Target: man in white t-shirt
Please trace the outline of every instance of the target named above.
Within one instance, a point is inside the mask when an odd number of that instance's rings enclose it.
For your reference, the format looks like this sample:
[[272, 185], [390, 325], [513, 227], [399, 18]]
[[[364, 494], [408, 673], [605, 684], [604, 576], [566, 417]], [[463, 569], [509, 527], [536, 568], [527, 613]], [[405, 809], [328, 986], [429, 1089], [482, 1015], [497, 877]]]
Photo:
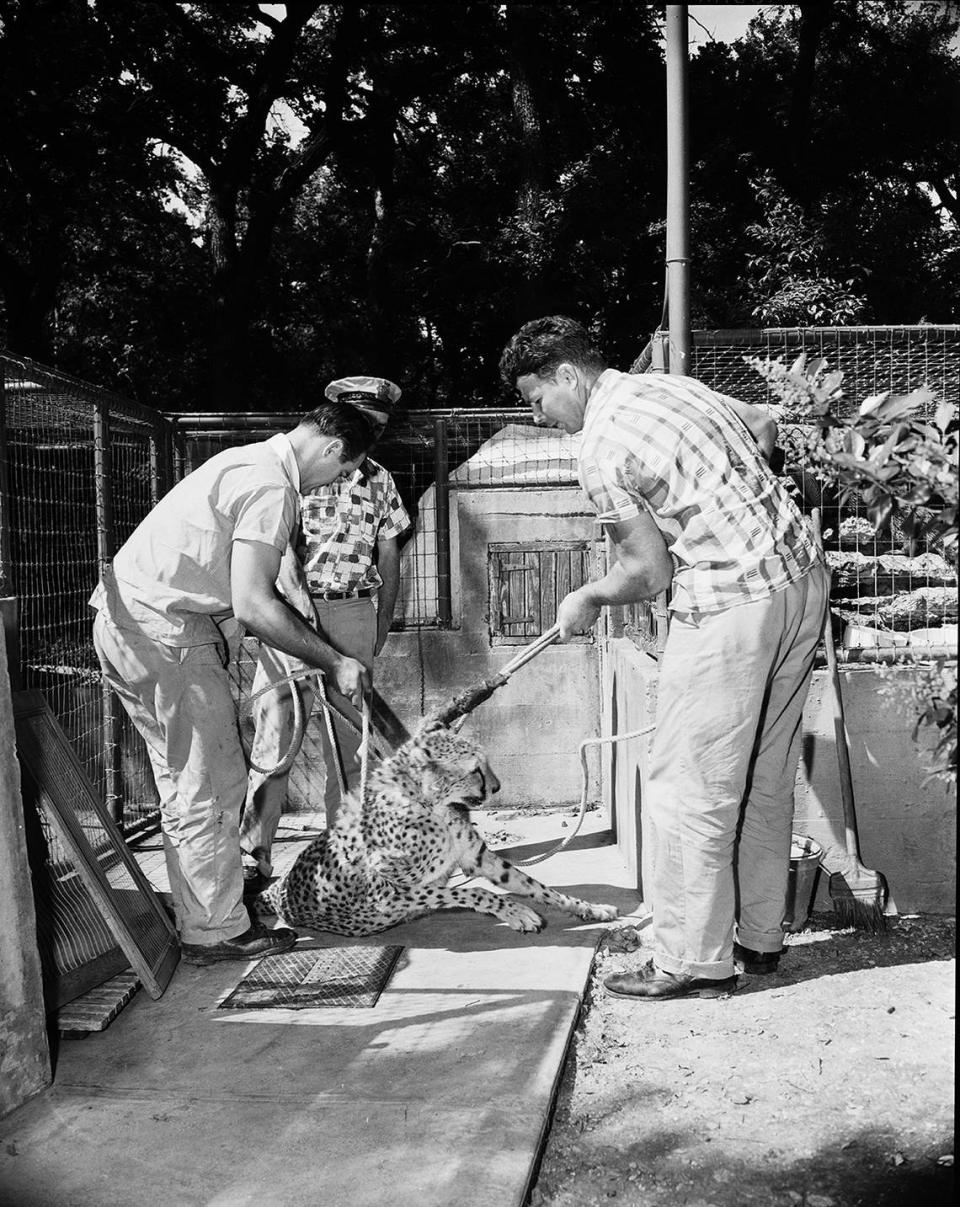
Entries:
[[[302, 496], [300, 530], [295, 539], [297, 559], [286, 558], [281, 569], [280, 588], [290, 597], [310, 601], [297, 605], [314, 611], [318, 628], [332, 647], [361, 661], [370, 671], [388, 636], [400, 582], [400, 537], [411, 525], [391, 474], [369, 456], [353, 474], [324, 485]], [[312, 681], [304, 678], [295, 686], [284, 684], [257, 699], [253, 707], [257, 727], [247, 797], [241, 824], [245, 893], [253, 897], [270, 882], [272, 845], [287, 797], [288, 773], [267, 774], [254, 768], [269, 769], [280, 765], [293, 740], [294, 722], [291, 691], [300, 691], [304, 714], [308, 718], [314, 701]], [[330, 692], [333, 739], [324, 725], [320, 727], [325, 762], [324, 803], [328, 828], [334, 826], [343, 790], [351, 790], [359, 781], [359, 717], [335, 690]], [[374, 424], [379, 438], [402, 391], [393, 382], [373, 376], [353, 376], [330, 382], [324, 396], [345, 409], [358, 409]], [[264, 646], [252, 690], [255, 695], [270, 682], [278, 682], [302, 669], [295, 659]], [[353, 713], [348, 722], [341, 719], [340, 712]]]
[[300, 495], [355, 472], [375, 438], [374, 426], [355, 410], [327, 404], [308, 413], [292, 431], [216, 455], [176, 485], [149, 513], [119, 551], [89, 601], [97, 611], [93, 638], [106, 682], [112, 686], [145, 741], [159, 795], [164, 851], [184, 960], [195, 963], [247, 958], [284, 950], [296, 942], [294, 931], [251, 925], [242, 897], [239, 820], [246, 791], [246, 768], [227, 668], [242, 626], [268, 644], [324, 672], [343, 695], [359, 705], [371, 682], [363, 662], [334, 650], [275, 589], [279, 567], [298, 525]]

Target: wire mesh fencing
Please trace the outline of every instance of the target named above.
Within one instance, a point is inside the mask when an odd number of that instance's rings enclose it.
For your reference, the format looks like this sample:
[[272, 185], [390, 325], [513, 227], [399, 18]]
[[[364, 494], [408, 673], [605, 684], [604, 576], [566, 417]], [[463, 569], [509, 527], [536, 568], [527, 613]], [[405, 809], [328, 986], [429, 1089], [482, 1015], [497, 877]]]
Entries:
[[[131, 832], [156, 821], [156, 794], [142, 742], [112, 694], [104, 691], [91, 638], [92, 613], [86, 603], [103, 566], [169, 485], [224, 448], [267, 438], [296, 424], [300, 414], [165, 416], [26, 360], [0, 355], [0, 598], [15, 597], [19, 613], [19, 686], [42, 690], [114, 816]], [[397, 413], [373, 454], [391, 473], [415, 526], [403, 541], [402, 584], [393, 626], [420, 632], [454, 626], [456, 494], [502, 488], [529, 492], [577, 488], [576, 437], [532, 426], [525, 408], [451, 409]], [[957, 578], [936, 542], [913, 543], [897, 525], [878, 535], [858, 499], [846, 502], [821, 491], [801, 459], [787, 464], [787, 478], [804, 506], [821, 505], [834, 582], [833, 608], [843, 625], [841, 657], [867, 659], [872, 653], [923, 656], [938, 648], [956, 649]], [[767, 383], [743, 358], [821, 356], [844, 371], [845, 404], [853, 409], [869, 394], [928, 386], [940, 397], [956, 403], [960, 389], [960, 327], [805, 329], [694, 333], [692, 373], [713, 388], [756, 404], [772, 402]], [[624, 608], [614, 627], [655, 653], [662, 648], [668, 622], [664, 602]], [[256, 643], [247, 642], [246, 662], [238, 668], [237, 693], [249, 692]], [[461, 559], [486, 557], [486, 550], [460, 549]]]
[[903, 394], [926, 384], [940, 397], [953, 402], [960, 401], [960, 326], [923, 326], [772, 328], [757, 330], [694, 332], [691, 353], [691, 375], [712, 388], [758, 406], [775, 402], [765, 381], [746, 363], [745, 358], [782, 359], [789, 364], [803, 353], [809, 360], [821, 357], [843, 373], [844, 399], [840, 414], [850, 416], [865, 397], [887, 391]]
[[[576, 441], [556, 431], [534, 427], [525, 408], [416, 410], [396, 415], [373, 450], [373, 457], [389, 470], [413, 525], [403, 538], [401, 585], [393, 622], [394, 629], [448, 627], [453, 621], [451, 606], [450, 531], [449, 492], [490, 488], [576, 486]], [[299, 413], [263, 415], [172, 415], [184, 473], [217, 452], [291, 428], [299, 421]]]
[[163, 463], [170, 425], [156, 413], [27, 360], [4, 356], [0, 357], [3, 391], [0, 412], [0, 461], [2, 468], [0, 595], [17, 599], [18, 687], [42, 690], [81, 759], [86, 772], [116, 818], [130, 828], [156, 814], [157, 796], [142, 743], [115, 700], [104, 690], [91, 636], [93, 614], [87, 602], [98, 580], [101, 565], [128, 536], [167, 486]]
[[[957, 650], [957, 573], [938, 539], [907, 534], [897, 517], [878, 534], [861, 495], [855, 492], [841, 501], [836, 491], [823, 490], [803, 455], [809, 430], [797, 415], [782, 415], [780, 442], [788, 456], [783, 470], [786, 483], [803, 510], [821, 507], [825, 549], [832, 573], [831, 608], [840, 626], [837, 635], [841, 661], [888, 660], [916, 651], [917, 657]], [[837, 412], [844, 418], [852, 416], [867, 397], [887, 392], [903, 395], [927, 385], [934, 395], [925, 417], [929, 419], [938, 399], [960, 403], [960, 326], [923, 327], [798, 328], [693, 332], [690, 374], [715, 390], [763, 408], [780, 404], [767, 382], [747, 360], [756, 358], [792, 364], [801, 354], [809, 360], [824, 358], [829, 368], [843, 372], [843, 396]], [[667, 626], [666, 600], [625, 608], [625, 628], [640, 646], [655, 654], [663, 650]], [[646, 372], [663, 365], [655, 349], [653, 357], [643, 358]]]

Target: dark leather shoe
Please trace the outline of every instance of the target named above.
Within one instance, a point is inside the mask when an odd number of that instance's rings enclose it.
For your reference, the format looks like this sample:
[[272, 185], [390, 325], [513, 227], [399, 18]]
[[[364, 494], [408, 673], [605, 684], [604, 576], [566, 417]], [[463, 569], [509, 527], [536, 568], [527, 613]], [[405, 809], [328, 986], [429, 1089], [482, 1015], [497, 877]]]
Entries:
[[689, 997], [711, 998], [727, 996], [737, 989], [737, 976], [720, 979], [702, 978], [672, 974], [657, 968], [652, 961], [637, 972], [615, 974], [604, 981], [605, 990], [615, 996], [643, 1000], [662, 1000]]
[[253, 925], [239, 936], [213, 945], [181, 944], [182, 957], [185, 962], [197, 965], [205, 965], [220, 961], [237, 960], [247, 960], [284, 951], [293, 946], [298, 938], [296, 932], [287, 928], [269, 929], [261, 925]]
[[768, 953], [758, 952], [735, 943], [733, 950], [735, 962], [742, 968], [743, 972], [750, 975], [767, 975], [777, 971], [781, 952], [774, 952]]

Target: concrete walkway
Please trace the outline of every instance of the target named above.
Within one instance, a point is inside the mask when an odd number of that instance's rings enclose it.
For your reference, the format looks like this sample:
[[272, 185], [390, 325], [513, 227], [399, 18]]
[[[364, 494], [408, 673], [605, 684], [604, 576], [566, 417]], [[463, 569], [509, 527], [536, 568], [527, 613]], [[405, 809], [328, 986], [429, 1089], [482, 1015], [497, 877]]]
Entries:
[[[375, 1008], [219, 1011], [216, 1003], [247, 971], [246, 965], [179, 966], [163, 998], [154, 1002], [141, 990], [105, 1032], [59, 1044], [53, 1087], [0, 1123], [0, 1202], [26, 1207], [227, 1207], [517, 1207], [525, 1201], [602, 927], [550, 912], [545, 932], [519, 936], [491, 918], [460, 912], [434, 914], [366, 941], [374, 945], [404, 944], [404, 952]], [[622, 915], [643, 914], [625, 868], [596, 815], [589, 815], [579, 837], [564, 851], [529, 869], [532, 874], [573, 894], [618, 906]], [[502, 853], [519, 860], [550, 846], [573, 821], [554, 813], [531, 819], [483, 822], [484, 830], [504, 824], [521, 842]], [[325, 947], [358, 942], [316, 932], [302, 936], [301, 943]], [[299, 846], [290, 844], [284, 857], [292, 860]]]

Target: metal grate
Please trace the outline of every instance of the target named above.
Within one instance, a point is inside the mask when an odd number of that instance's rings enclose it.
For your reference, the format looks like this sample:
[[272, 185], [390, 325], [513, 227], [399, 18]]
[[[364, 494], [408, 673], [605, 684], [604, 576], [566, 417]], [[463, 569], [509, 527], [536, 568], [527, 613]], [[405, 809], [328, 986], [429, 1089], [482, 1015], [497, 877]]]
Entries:
[[[56, 834], [57, 843], [47, 843], [49, 879], [62, 890], [45, 902], [54, 918], [56, 932], [75, 966], [95, 956], [104, 945], [103, 922], [154, 999], [162, 995], [179, 958], [179, 948], [173, 926], [95, 793], [77, 757], [40, 692], [16, 693], [14, 704], [18, 753], [26, 782], [31, 786], [24, 805], [41, 815], [48, 835]], [[76, 880], [81, 881], [87, 894], [81, 896]]]
[[293, 951], [264, 957], [218, 1005], [218, 1009], [252, 1009], [273, 1008], [300, 1009], [316, 1007], [374, 1007], [403, 949], [400, 945], [378, 947], [357, 945], [353, 946]]

